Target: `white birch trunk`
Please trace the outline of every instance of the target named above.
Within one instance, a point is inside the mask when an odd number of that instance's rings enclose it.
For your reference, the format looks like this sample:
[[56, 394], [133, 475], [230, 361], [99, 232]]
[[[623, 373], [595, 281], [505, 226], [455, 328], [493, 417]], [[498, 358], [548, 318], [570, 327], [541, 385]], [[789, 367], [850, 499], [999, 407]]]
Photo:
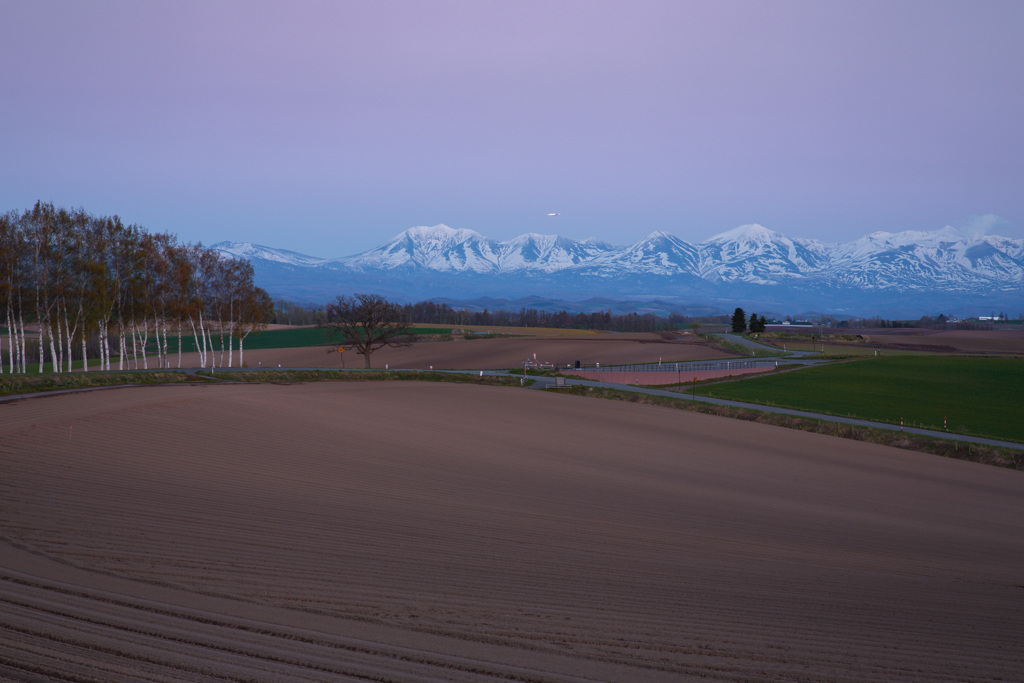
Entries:
[[105, 322], [104, 329], [104, 342], [106, 358], [105, 359], [105, 369], [108, 371], [112, 370], [111, 359], [112, 357], [110, 345], [110, 322], [109, 319]]
[[209, 352], [210, 368], [211, 370], [215, 369], [217, 359], [215, 346], [213, 340], [212, 329], [208, 328], [207, 331], [209, 346]]
[[[53, 373], [63, 373], [63, 332], [60, 323], [60, 319], [59, 312], [56, 317], [56, 335], [54, 335], [54, 325], [52, 322], [49, 327], [50, 331], [50, 336], [51, 356], [53, 359]], [[53, 347], [56, 343], [56, 348]]]
[[[202, 359], [199, 342], [198, 335], [195, 325], [195, 321], [191, 318], [188, 319], [192, 328], [194, 340], [195, 345], [197, 354], [199, 354], [201, 363]], [[181, 344], [179, 339], [179, 366], [181, 362]]]
[[157, 355], [157, 367], [162, 370], [165, 366], [164, 365], [165, 350], [162, 344], [160, 318], [156, 317], [154, 320], [154, 331]]
[[103, 318], [99, 321], [98, 328], [98, 340], [100, 360], [99, 367], [99, 371], [109, 370], [109, 338], [107, 334], [108, 326], [108, 318]]
[[139, 336], [143, 369], [148, 369], [148, 361], [146, 353], [146, 345], [148, 341], [149, 332], [148, 327], [148, 319], [143, 320], [142, 330]]
[[239, 367], [241, 368], [245, 367], [244, 364], [244, 339], [248, 336], [248, 332], [239, 337]]
[[25, 327], [23, 317], [23, 313], [19, 313], [20, 354], [21, 366], [21, 371], [23, 374], [27, 374], [27, 345], [25, 331]]
[[107, 360], [109, 357], [109, 339], [107, 335], [108, 322], [106, 318], [103, 318], [98, 325], [100, 361], [99, 370], [102, 371], [109, 369]]
[[45, 325], [41, 320], [39, 323], [39, 343], [38, 362], [39, 374], [43, 374], [43, 367], [45, 363]]
[[[57, 350], [57, 369], [54, 371], [62, 373], [65, 371], [64, 360], [64, 352], [65, 348], [64, 339], [64, 330], [62, 324], [62, 317], [60, 314], [60, 308], [58, 307], [55, 318], [57, 334], [56, 338]], [[54, 342], [51, 338], [51, 344]]]
[[123, 320], [118, 320], [119, 346], [119, 371], [123, 371], [127, 353], [125, 338], [125, 326]]
[[137, 321], [133, 318], [128, 328], [131, 341], [132, 353], [132, 357], [134, 364], [134, 369], [139, 370], [138, 348], [137, 344], [138, 328]]
[[[61, 324], [61, 316], [58, 308], [56, 319], [56, 324], [57, 334], [56, 343], [57, 345], [55, 361], [54, 372], [59, 373], [64, 373], [64, 349], [63, 330]], [[53, 346], [54, 342], [51, 325], [51, 355], [54, 354]]]
[[201, 367], [205, 368], [207, 360], [207, 344], [206, 331], [204, 325], [204, 320], [201, 312], [199, 318], [199, 330], [202, 341], [201, 363]]
[[[8, 346], [11, 347], [11, 359], [12, 375], [13, 373], [13, 348], [11, 344], [11, 319], [10, 310], [8, 307], [7, 314], [7, 319], [8, 335], [9, 341]], [[3, 374], [3, 364], [2, 341], [2, 337], [0, 337], [0, 374]]]
[[14, 375], [15, 369], [15, 346], [16, 348], [13, 312], [13, 305], [9, 302], [7, 311], [8, 335], [10, 358], [9, 357], [10, 365], [10, 373]]
[[160, 326], [160, 317], [154, 317], [154, 329], [155, 343], [157, 354], [157, 369], [164, 369], [163, 357], [164, 358], [163, 352], [164, 350], [161, 343]]
[[[55, 315], [57, 336], [56, 336], [57, 354], [55, 372], [64, 373], [64, 332], [61, 323], [60, 307], [58, 307]], [[51, 328], [51, 348], [54, 342], [52, 335], [52, 325]], [[51, 349], [51, 354], [54, 352]]]
[[[58, 362], [57, 351], [55, 347], [55, 341], [53, 333], [52, 324], [48, 321], [45, 326], [45, 331], [51, 355], [51, 372], [55, 374], [59, 372], [58, 367]], [[45, 359], [42, 355], [41, 358], [40, 367], [42, 372], [42, 364]], [[40, 335], [42, 335], [43, 329], [41, 325]]]
[[205, 368], [205, 335], [202, 324], [202, 318], [200, 314], [200, 325], [197, 331], [194, 320], [190, 318], [190, 322], [193, 330], [194, 340], [199, 358], [201, 368]]
[[[108, 371], [112, 370], [112, 354], [113, 349], [117, 347], [113, 345], [116, 344], [116, 340], [117, 339], [113, 340], [111, 345], [113, 348], [108, 348], [107, 355], [107, 369]], [[113, 333], [110, 328], [110, 324], [108, 324], [108, 334], [113, 337]], [[110, 339], [110, 337], [107, 338]]]
[[162, 328], [163, 330], [162, 341], [161, 338], [159, 318], [156, 323], [156, 335], [158, 354], [159, 367], [165, 369], [170, 367], [167, 348], [167, 334], [168, 324], [164, 320]]
[[207, 345], [207, 335], [205, 327], [205, 322], [201, 314], [199, 322], [200, 324], [199, 330], [201, 338], [202, 349], [201, 358], [201, 367], [205, 368], [209, 359], [208, 358], [210, 351]]
[[[73, 367], [73, 360], [72, 347], [73, 335], [69, 324], [69, 320], [65, 311], [65, 322], [66, 342], [67, 372], [71, 374]], [[76, 323], [75, 331], [77, 331], [78, 324]]]
[[[230, 366], [230, 354], [228, 354], [228, 362], [225, 364], [225, 337], [223, 321], [221, 321], [220, 331], [221, 330], [220, 336], [221, 346], [220, 363], [221, 367]], [[230, 347], [230, 336], [227, 339], [227, 346]]]

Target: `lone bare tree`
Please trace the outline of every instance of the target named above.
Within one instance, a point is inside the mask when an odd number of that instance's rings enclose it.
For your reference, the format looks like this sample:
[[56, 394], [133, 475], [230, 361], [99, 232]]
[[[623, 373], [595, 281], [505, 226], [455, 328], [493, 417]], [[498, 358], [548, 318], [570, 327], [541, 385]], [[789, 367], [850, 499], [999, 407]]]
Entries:
[[401, 320], [399, 306], [379, 295], [373, 294], [356, 293], [352, 296], [338, 296], [334, 303], [328, 304], [324, 320], [320, 324], [322, 328], [332, 330], [337, 340], [344, 346], [348, 346], [364, 356], [366, 368], [371, 368], [371, 353], [384, 346], [406, 346], [411, 345], [410, 324]]

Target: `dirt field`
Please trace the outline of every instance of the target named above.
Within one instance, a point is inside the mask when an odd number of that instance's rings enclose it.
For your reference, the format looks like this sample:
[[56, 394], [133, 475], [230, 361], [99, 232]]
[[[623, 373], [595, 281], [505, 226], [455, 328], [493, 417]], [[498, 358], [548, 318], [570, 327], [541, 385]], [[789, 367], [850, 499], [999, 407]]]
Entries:
[[640, 372], [632, 371], [622, 372], [600, 371], [591, 370], [584, 372], [565, 370], [562, 374], [573, 377], [618, 384], [632, 385], [659, 386], [682, 384], [692, 381], [704, 381], [712, 379], [718, 379], [771, 372], [774, 367], [756, 367], [743, 369], [730, 369], [703, 371], [688, 371], [684, 374], [679, 372]]
[[[426, 369], [432, 366], [436, 369], [489, 369], [516, 368], [536, 355], [537, 359], [565, 366], [579, 361], [584, 364], [620, 364], [649, 362], [728, 358], [733, 357], [698, 341], [665, 341], [654, 335], [606, 335], [512, 338], [419, 342], [409, 347], [380, 349], [371, 356], [374, 368], [395, 368]], [[262, 367], [341, 367], [341, 358], [338, 353], [328, 353], [326, 347], [256, 350], [246, 351], [243, 358], [249, 368]], [[348, 349], [343, 353], [346, 368], [365, 368], [364, 357]], [[198, 354], [185, 354], [185, 366], [198, 366]]]
[[119, 680], [656, 681], [1009, 681], [1024, 671], [1024, 481], [1023, 473], [710, 416], [512, 388], [391, 382], [145, 387], [34, 399], [0, 406], [0, 680]]
[[1016, 331], [942, 330], [886, 328], [858, 329], [830, 329], [825, 334], [858, 334], [864, 337], [864, 342], [886, 348], [942, 352], [1024, 354], [1024, 330]]

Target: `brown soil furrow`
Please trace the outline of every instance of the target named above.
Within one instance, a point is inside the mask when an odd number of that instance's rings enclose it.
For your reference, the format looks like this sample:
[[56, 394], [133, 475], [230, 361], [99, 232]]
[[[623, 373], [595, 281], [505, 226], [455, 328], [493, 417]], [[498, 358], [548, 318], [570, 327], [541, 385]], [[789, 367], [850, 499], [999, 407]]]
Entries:
[[[1024, 669], [1024, 575], [1024, 477], [1021, 473], [710, 416], [497, 387], [379, 382], [276, 386], [155, 387], [79, 398], [64, 397], [6, 405], [0, 425], [0, 523], [5, 537], [109, 581], [129, 579], [200, 600], [239, 600], [257, 613], [346, 624], [347, 633], [392, 629], [385, 640], [431, 644], [416, 649], [447, 663], [445, 648], [485, 648], [476, 665], [482, 671], [548, 671], [555, 679], [571, 671], [603, 681], [707, 676], [719, 680], [1000, 680]], [[207, 638], [226, 647], [223, 671], [243, 670], [259, 657], [261, 636], [223, 636], [175, 616], [155, 638]], [[275, 666], [315, 664], [323, 651], [272, 642]], [[424, 671], [382, 663], [380, 671], [447, 678], [483, 675], [457, 666], [441, 675], [429, 661]], [[127, 603], [100, 610], [106, 620], [141, 630], [149, 617], [121, 614]], [[194, 651], [193, 658], [219, 668], [222, 657]], [[283, 633], [264, 616], [269, 633]]]
[[137, 679], [178, 680], [184, 674], [200, 678], [242, 680], [322, 680], [328, 675], [331, 679], [425, 681], [442, 679], [482, 681], [489, 678], [507, 680], [511, 673], [516, 680], [573, 680], [573, 676], [551, 679], [540, 673], [489, 665], [466, 658], [436, 656], [428, 652], [377, 645], [363, 641], [346, 641], [320, 634], [261, 623], [244, 622], [170, 607], [57, 588], [29, 581], [8, 579], [0, 588], [0, 600], [4, 605], [3, 627], [26, 653], [35, 650], [40, 659], [65, 662], [72, 671], [85, 654], [91, 668], [111, 676], [129, 668]]
[[[736, 357], [710, 346], [698, 337], [688, 337], [689, 341], [665, 341], [656, 335], [606, 333], [563, 338], [532, 337], [528, 338], [500, 338], [452, 341], [425, 341], [406, 347], [380, 349], [371, 355], [373, 368], [446, 369], [472, 369], [521, 368], [524, 361], [532, 360], [535, 354], [538, 361], [555, 363], [562, 367], [574, 365], [576, 361], [591, 365], [668, 362]], [[285, 349], [258, 349], [245, 351], [245, 365], [250, 368], [303, 367], [342, 367], [342, 358], [336, 353], [327, 353], [328, 346]], [[350, 350], [343, 353], [345, 367], [359, 369], [365, 366], [364, 357]], [[183, 355], [183, 367], [197, 367], [200, 360], [197, 353]], [[171, 364], [178, 364], [176, 356]]]

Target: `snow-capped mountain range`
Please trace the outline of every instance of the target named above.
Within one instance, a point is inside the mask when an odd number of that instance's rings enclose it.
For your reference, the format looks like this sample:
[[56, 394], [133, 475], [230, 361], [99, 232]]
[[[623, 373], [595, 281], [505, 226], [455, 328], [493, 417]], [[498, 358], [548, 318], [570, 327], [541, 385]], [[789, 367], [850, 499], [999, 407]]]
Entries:
[[665, 299], [776, 302], [780, 310], [793, 305], [829, 312], [885, 303], [892, 310], [901, 299], [912, 308], [915, 302], [929, 303], [927, 311], [948, 301], [947, 313], [959, 305], [1024, 304], [1024, 240], [989, 235], [967, 236], [950, 227], [934, 232], [873, 233], [849, 243], [837, 244], [789, 237], [756, 224], [739, 227], [695, 244], [658, 230], [628, 247], [550, 235], [526, 234], [507, 241], [494, 240], [472, 230], [439, 226], [410, 228], [376, 248], [347, 258], [325, 259], [248, 243], [222, 242], [212, 246], [226, 256], [248, 259], [254, 266], [258, 282], [274, 296], [320, 302], [351, 291], [376, 291], [401, 299], [491, 295], [513, 297], [530, 295]]

